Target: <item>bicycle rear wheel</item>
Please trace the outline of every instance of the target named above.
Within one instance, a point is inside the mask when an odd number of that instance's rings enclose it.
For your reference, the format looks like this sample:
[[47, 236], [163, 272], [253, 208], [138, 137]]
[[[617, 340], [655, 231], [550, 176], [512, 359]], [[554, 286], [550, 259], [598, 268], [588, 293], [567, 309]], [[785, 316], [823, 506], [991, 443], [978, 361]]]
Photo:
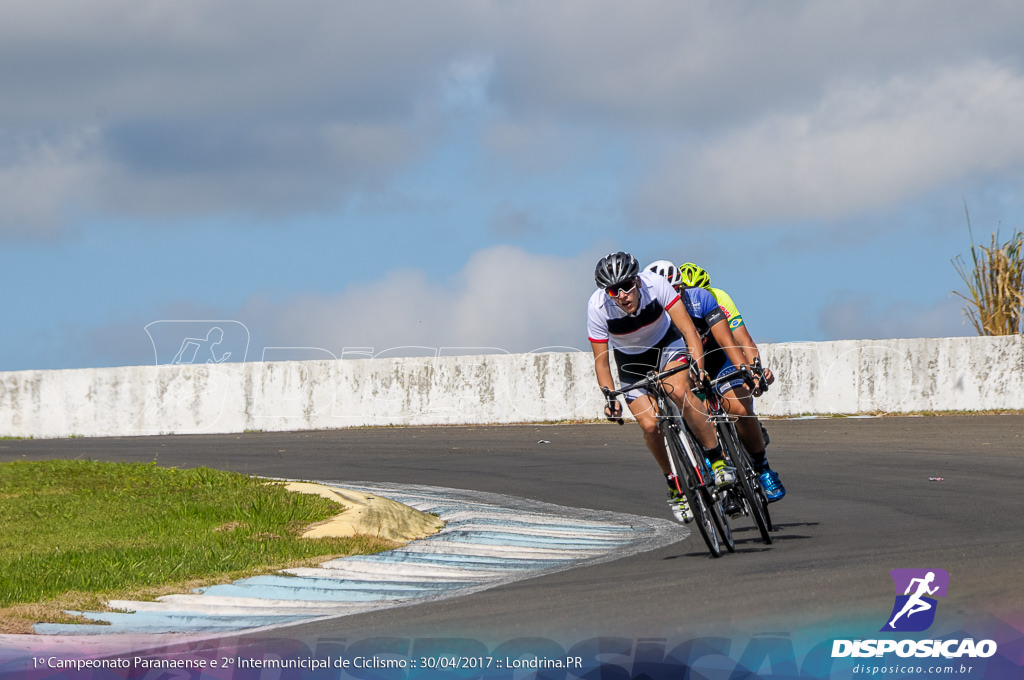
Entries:
[[681, 434], [675, 426], [667, 426], [663, 432], [668, 451], [680, 480], [683, 492], [694, 516], [694, 521], [712, 557], [720, 557], [726, 548], [719, 531], [708, 496], [697, 479], [692, 465], [689, 461], [680, 438]]
[[752, 517], [764, 544], [769, 545], [773, 542], [771, 534], [772, 526], [767, 507], [767, 501], [757, 481], [757, 475], [745, 450], [739, 441], [734, 427], [731, 423], [727, 425], [719, 423], [718, 428], [719, 438], [722, 444], [724, 455], [736, 471], [737, 483], [742, 494], [748, 513]]

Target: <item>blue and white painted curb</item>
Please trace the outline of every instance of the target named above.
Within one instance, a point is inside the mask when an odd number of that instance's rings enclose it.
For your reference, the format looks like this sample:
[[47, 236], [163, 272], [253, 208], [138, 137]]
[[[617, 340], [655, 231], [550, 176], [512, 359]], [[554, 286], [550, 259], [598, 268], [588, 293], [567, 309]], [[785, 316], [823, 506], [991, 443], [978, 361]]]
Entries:
[[331, 560], [315, 568], [294, 568], [275, 574], [244, 579], [231, 584], [206, 587], [189, 594], [167, 595], [152, 601], [109, 601], [107, 605], [122, 612], [74, 612], [107, 624], [36, 624], [38, 634], [65, 635], [145, 633], [214, 633], [281, 626], [464, 595], [519, 580], [652, 550], [686, 538], [690, 530], [672, 521], [625, 514], [564, 507], [516, 497], [447, 488], [376, 483], [331, 481], [318, 484], [375, 494], [439, 516], [447, 524], [439, 533], [384, 553]]

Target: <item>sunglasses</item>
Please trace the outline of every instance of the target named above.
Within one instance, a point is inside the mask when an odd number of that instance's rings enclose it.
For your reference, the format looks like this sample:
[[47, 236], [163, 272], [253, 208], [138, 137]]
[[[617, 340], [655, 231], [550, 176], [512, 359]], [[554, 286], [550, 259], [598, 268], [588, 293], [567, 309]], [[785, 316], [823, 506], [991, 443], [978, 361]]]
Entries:
[[609, 297], [615, 298], [623, 294], [627, 295], [633, 292], [636, 288], [637, 280], [635, 278], [627, 280], [606, 288], [606, 291]]

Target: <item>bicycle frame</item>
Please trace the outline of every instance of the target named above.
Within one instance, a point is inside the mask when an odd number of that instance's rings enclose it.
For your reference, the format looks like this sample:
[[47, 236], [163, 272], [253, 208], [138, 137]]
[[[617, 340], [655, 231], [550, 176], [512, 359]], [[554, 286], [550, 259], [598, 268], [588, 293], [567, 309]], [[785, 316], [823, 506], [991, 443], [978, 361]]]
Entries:
[[711, 481], [713, 479], [702, 452], [698, 452], [697, 445], [678, 407], [672, 399], [663, 382], [667, 378], [690, 368], [690, 361], [682, 365], [663, 372], [649, 372], [646, 378], [613, 391], [607, 389], [604, 393], [610, 405], [614, 398], [635, 389], [643, 389], [651, 395], [656, 406], [658, 424], [665, 441], [670, 467], [677, 480], [678, 491], [685, 496], [701, 534], [713, 557], [721, 556], [723, 545], [730, 553], [736, 549], [729, 524], [721, 505], [722, 497]]
[[[674, 456], [668, 456], [672, 472], [681, 479], [690, 474], [694, 474], [696, 483], [703, 485], [707, 483], [711, 476], [703, 455], [697, 455], [693, 436], [685, 422], [677, 405], [662, 391], [655, 397], [659, 410], [658, 420], [664, 436], [667, 430], [675, 429], [678, 434], [685, 456], [682, 461], [676, 461]], [[688, 465], [679, 465], [686, 462]]]

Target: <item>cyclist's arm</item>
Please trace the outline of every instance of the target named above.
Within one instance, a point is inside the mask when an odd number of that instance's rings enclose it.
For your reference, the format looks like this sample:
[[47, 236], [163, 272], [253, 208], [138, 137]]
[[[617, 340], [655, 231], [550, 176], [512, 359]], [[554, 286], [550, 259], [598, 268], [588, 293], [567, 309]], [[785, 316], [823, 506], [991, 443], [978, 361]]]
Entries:
[[595, 370], [599, 387], [614, 391], [615, 387], [610, 367], [609, 354], [609, 347], [607, 342], [599, 342], [591, 340], [591, 344], [595, 360]]
[[710, 332], [716, 343], [721, 347], [732, 364], [738, 368], [748, 363], [742, 349], [729, 328], [729, 323], [725, 318], [721, 318], [710, 326]]
[[683, 336], [689, 353], [698, 367], [703, 370], [704, 365], [703, 350], [701, 339], [683, 303], [679, 301], [666, 309], [673, 323]]
[[744, 323], [732, 329], [733, 336], [746, 358], [746, 363], [753, 364], [756, 358], [759, 358], [759, 351]]
[[[614, 390], [615, 388], [610, 366], [609, 355], [609, 347], [607, 342], [599, 342], [591, 340], [592, 349], [595, 359], [595, 369], [599, 386], [603, 389]], [[605, 407], [605, 416], [609, 418], [621, 418], [622, 414], [622, 407], [616, 398], [610, 405]]]
[[[749, 365], [753, 365], [760, 358], [759, 349], [751, 336], [739, 311], [732, 299], [723, 289], [711, 289], [712, 293], [728, 317], [730, 328], [737, 343], [740, 347]], [[775, 380], [770, 370], [765, 368], [765, 380], [769, 385]]]
[[[743, 324], [733, 330], [733, 335], [736, 339], [746, 357], [748, 364], [754, 365], [755, 361], [760, 359], [759, 351], [749, 332]], [[766, 367], [764, 369], [765, 382], [769, 385], [774, 383], [775, 377], [771, 370]]]

